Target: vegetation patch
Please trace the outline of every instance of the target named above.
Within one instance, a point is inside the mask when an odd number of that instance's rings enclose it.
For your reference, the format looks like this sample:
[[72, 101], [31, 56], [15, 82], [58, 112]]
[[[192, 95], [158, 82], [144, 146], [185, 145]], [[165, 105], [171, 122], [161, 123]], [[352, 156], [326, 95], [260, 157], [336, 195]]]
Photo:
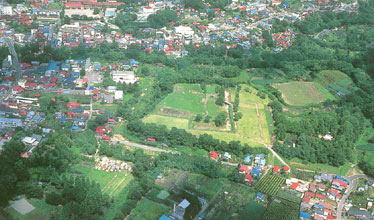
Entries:
[[277, 84], [272, 84], [273, 87], [278, 89], [282, 94], [283, 99], [290, 105], [299, 105], [299, 106], [311, 104], [317, 104], [325, 101], [328, 99], [333, 99], [332, 94], [328, 95], [328, 91], [323, 91], [322, 87], [318, 87], [314, 82], [306, 82], [295, 81], [291, 82]]
[[160, 125], [166, 125], [169, 129], [173, 127], [175, 127], [181, 129], [188, 129], [188, 123], [189, 123], [188, 119], [174, 117], [170, 117], [161, 115], [156, 115], [152, 114], [154, 115], [149, 115], [143, 119], [143, 122], [148, 123], [156, 123]]
[[240, 219], [243, 220], [257, 220], [262, 219], [262, 217], [266, 209], [263, 205], [257, 202], [253, 201], [252, 201], [248, 203], [240, 213]]
[[292, 202], [289, 201], [285, 199], [277, 199], [277, 198], [272, 201], [267, 209], [264, 214], [264, 215], [262, 219], [265, 220], [278, 220], [282, 219], [286, 220], [295, 220], [299, 219], [299, 204]]
[[374, 143], [371, 143], [369, 144], [358, 145], [357, 148], [357, 149], [363, 151], [374, 151]]
[[167, 214], [171, 212], [171, 208], [161, 204], [157, 203], [145, 198], [143, 198], [137, 205], [136, 207], [131, 213], [128, 217], [128, 219], [146, 220], [157, 219], [163, 214]]
[[268, 174], [266, 176], [262, 178], [256, 187], [256, 189], [262, 193], [272, 196], [276, 195], [281, 187], [284, 184], [285, 180], [286, 179], [278, 175]]

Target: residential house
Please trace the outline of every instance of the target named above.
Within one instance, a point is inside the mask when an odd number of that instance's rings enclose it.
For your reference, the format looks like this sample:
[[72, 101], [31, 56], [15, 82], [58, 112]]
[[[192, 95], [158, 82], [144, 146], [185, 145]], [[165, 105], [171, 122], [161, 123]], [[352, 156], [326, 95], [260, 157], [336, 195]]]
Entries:
[[267, 196], [266, 195], [261, 193], [257, 193], [254, 199], [255, 200], [260, 202], [264, 202]]
[[227, 152], [225, 152], [223, 156], [223, 160], [224, 159], [228, 160], [231, 159], [231, 155]]
[[23, 127], [22, 120], [20, 119], [4, 118], [0, 118], [0, 128], [4, 129], [5, 128], [10, 128]]
[[249, 166], [245, 165], [241, 165], [241, 167], [239, 169], [239, 173], [245, 174], [249, 174], [250, 173], [250, 169]]
[[251, 163], [251, 161], [253, 157], [253, 155], [247, 155], [246, 157], [245, 155], [244, 162], [244, 163], [248, 163], [247, 164]]

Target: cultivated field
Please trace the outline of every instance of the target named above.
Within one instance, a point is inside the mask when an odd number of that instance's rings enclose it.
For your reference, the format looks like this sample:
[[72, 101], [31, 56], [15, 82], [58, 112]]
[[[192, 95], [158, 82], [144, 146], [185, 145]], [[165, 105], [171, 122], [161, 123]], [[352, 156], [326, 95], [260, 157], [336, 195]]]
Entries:
[[340, 71], [334, 70], [325, 70], [320, 72], [317, 76], [316, 82], [320, 84], [324, 87], [334, 91], [334, 93], [341, 92], [345, 93], [346, 94], [350, 93], [351, 91], [355, 89], [354, 84], [350, 77], [347, 76], [347, 75]]
[[263, 177], [256, 187], [257, 190], [261, 192], [270, 196], [272, 196], [276, 195], [281, 187], [284, 184], [285, 180], [286, 179], [278, 175], [267, 174], [265, 177]]
[[304, 82], [295, 81], [291, 82], [277, 84], [279, 83], [271, 85], [280, 91], [285, 102], [291, 105], [299, 105], [299, 106], [311, 104], [315, 104], [320, 103], [329, 99], [334, 99], [334, 97], [325, 89], [317, 83], [311, 82]]
[[96, 170], [93, 163], [83, 163], [85, 164], [80, 164], [73, 167], [70, 173], [77, 175], [84, 175], [92, 181], [93, 180], [100, 184], [101, 189], [103, 193], [116, 197], [133, 178], [131, 174], [127, 171], [115, 172], [107, 172], [100, 170]]
[[266, 220], [277, 220], [281, 219], [288, 220], [295, 220], [299, 219], [299, 204], [292, 202], [288, 201], [285, 199], [274, 199], [270, 204], [265, 212], [263, 218], [261, 219]]

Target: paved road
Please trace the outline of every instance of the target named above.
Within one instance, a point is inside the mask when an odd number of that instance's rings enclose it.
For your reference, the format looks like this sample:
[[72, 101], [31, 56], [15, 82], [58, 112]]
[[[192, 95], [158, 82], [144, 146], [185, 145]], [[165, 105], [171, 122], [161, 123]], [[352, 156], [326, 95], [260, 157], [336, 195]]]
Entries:
[[[19, 63], [17, 54], [14, 47], [14, 43], [12, 39], [8, 38], [0, 38], [2, 40], [6, 43], [9, 51], [12, 56], [12, 58], [13, 66], [16, 72], [16, 79], [13, 83], [11, 87], [12, 88], [18, 81], [22, 74], [21, 67]], [[4, 99], [10, 95], [11, 91], [11, 89], [9, 89], [8, 94], [4, 94], [1, 98], [0, 100]]]
[[350, 181], [349, 186], [342, 197], [343, 198], [339, 201], [337, 209], [337, 220], [342, 220], [342, 214], [345, 202], [351, 193], [355, 191], [357, 187], [357, 180], [360, 179], [368, 179], [368, 176], [362, 174], [358, 175], [354, 175], [346, 178]]

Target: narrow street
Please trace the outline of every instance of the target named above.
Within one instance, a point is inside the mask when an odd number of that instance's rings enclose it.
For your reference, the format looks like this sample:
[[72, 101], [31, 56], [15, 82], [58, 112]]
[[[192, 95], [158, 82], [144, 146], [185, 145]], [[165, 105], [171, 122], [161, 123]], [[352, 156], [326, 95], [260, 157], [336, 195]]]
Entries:
[[351, 193], [355, 191], [357, 187], [357, 180], [360, 179], [368, 179], [368, 176], [367, 176], [363, 174], [359, 174], [361, 175], [356, 175], [348, 177], [347, 177], [349, 181], [349, 185], [347, 189], [338, 204], [337, 211], [337, 220], [343, 220], [342, 215], [345, 202]]

